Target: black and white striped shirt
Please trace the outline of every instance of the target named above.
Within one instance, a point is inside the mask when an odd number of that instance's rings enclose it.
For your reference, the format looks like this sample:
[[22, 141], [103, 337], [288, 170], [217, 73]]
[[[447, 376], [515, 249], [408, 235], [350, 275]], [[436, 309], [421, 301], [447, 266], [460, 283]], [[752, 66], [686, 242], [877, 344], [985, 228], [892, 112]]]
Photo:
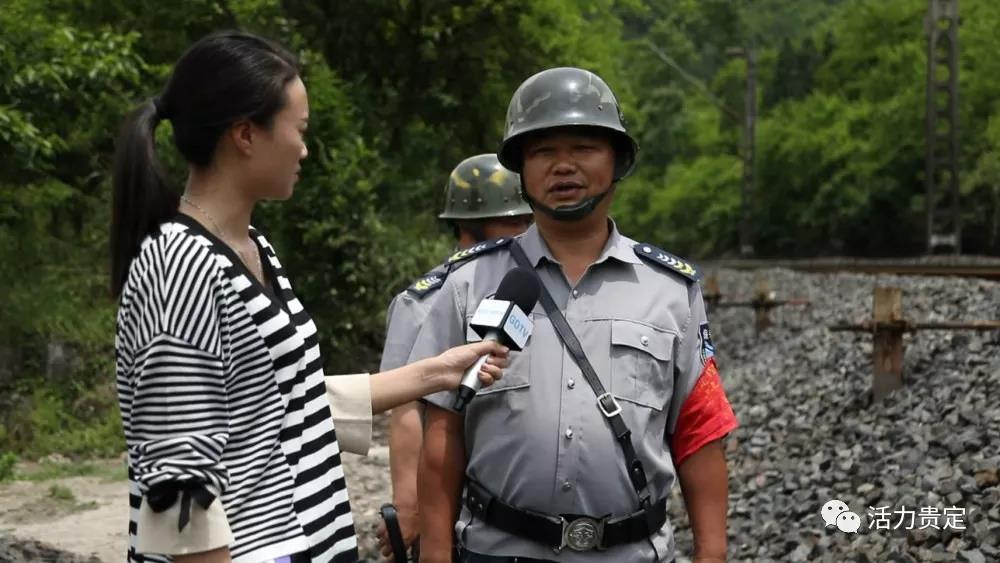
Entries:
[[136, 554], [137, 517], [143, 496], [151, 486], [167, 482], [201, 482], [220, 497], [234, 540], [229, 550], [235, 563], [267, 561], [306, 550], [315, 562], [358, 560], [357, 544], [340, 457], [324, 383], [316, 327], [297, 299], [272, 247], [262, 235], [250, 230], [262, 253], [263, 265], [274, 291], [255, 280], [229, 247], [188, 216], [180, 215], [144, 241], [132, 265], [121, 297], [116, 335], [117, 387], [128, 452], [131, 509], [129, 561], [169, 561], [171, 557]]

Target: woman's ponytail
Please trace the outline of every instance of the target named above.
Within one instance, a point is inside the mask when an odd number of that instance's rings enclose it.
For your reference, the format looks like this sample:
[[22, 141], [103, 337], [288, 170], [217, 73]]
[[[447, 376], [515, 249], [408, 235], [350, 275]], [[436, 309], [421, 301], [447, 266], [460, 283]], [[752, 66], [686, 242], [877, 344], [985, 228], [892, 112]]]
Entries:
[[155, 129], [164, 116], [159, 100], [153, 99], [139, 106], [128, 115], [118, 138], [112, 179], [113, 196], [110, 241], [111, 247], [111, 291], [113, 296], [119, 296], [127, 278], [131, 262], [138, 253], [141, 241], [177, 212], [179, 194], [169, 187], [162, 167], [156, 155], [155, 140]]

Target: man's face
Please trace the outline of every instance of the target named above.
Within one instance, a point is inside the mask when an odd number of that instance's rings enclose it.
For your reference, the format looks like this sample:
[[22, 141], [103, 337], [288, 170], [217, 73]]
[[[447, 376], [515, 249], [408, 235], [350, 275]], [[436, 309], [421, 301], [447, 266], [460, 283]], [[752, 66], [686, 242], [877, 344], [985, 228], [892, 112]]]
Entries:
[[533, 215], [521, 215], [517, 216], [492, 218], [484, 220], [482, 227], [483, 229], [484, 240], [491, 240], [499, 238], [508, 238], [513, 237], [522, 233], [531, 225], [533, 219]]
[[609, 188], [614, 178], [615, 156], [612, 144], [607, 136], [591, 129], [566, 127], [554, 130], [550, 133], [529, 138], [523, 145], [523, 164], [522, 179], [529, 195], [536, 201], [550, 208], [556, 208], [575, 205], [588, 198], [600, 194]]

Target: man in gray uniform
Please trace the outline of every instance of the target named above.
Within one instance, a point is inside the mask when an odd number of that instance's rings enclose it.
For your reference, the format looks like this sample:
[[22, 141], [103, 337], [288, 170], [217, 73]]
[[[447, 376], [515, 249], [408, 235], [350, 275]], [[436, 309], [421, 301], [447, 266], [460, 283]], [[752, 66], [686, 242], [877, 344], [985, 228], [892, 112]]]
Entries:
[[[451, 173], [444, 193], [444, 210], [438, 217], [447, 222], [455, 236], [458, 252], [442, 265], [427, 273], [393, 299], [387, 312], [387, 333], [380, 366], [381, 371], [393, 369], [406, 364], [415, 338], [434, 294], [446, 276], [449, 266], [467, 257], [468, 252], [463, 252], [486, 240], [520, 234], [531, 224], [531, 209], [521, 197], [519, 176], [501, 166], [495, 154], [481, 154], [463, 160]], [[415, 402], [393, 409], [390, 424], [390, 466], [393, 488], [393, 503], [397, 510], [404, 542], [408, 549], [417, 536], [419, 523], [417, 508], [417, 469], [422, 440], [422, 406]], [[391, 552], [385, 528], [381, 522], [378, 535], [383, 555], [391, 560]]]
[[512, 363], [499, 383], [478, 393], [463, 414], [452, 412], [454, 392], [429, 396], [419, 477], [422, 563], [451, 563], [454, 538], [462, 545], [461, 560], [470, 563], [559, 562], [665, 562], [674, 559], [672, 528], [666, 520], [666, 507], [675, 479], [679, 479], [695, 537], [695, 562], [726, 560], [727, 469], [720, 440], [738, 425], [719, 380], [697, 271], [689, 263], [651, 245], [638, 243], [621, 234], [607, 214], [617, 183], [633, 169], [637, 145], [626, 130], [616, 98], [602, 78], [582, 69], [556, 68], [532, 76], [519, 87], [510, 103], [499, 158], [505, 166], [521, 173], [522, 192], [534, 211], [535, 224], [513, 242], [501, 241], [454, 268], [440, 288], [409, 356], [412, 362], [477, 337], [467, 324], [482, 299], [492, 296], [505, 273], [519, 264], [533, 268], [553, 302], [544, 306], [545, 294], [531, 313], [535, 328], [524, 351], [512, 354]]

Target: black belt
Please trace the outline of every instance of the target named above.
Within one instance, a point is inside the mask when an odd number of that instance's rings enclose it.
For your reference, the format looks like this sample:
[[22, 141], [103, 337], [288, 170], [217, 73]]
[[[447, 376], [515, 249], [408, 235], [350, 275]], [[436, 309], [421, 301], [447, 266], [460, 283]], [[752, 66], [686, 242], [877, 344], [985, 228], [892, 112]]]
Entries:
[[471, 479], [467, 479], [468, 490], [466, 504], [475, 516], [492, 526], [517, 536], [539, 542], [555, 549], [557, 553], [567, 547], [577, 551], [600, 550], [645, 539], [657, 532], [666, 523], [666, 497], [650, 504], [645, 508], [625, 516], [611, 516], [600, 518], [578, 515], [551, 515], [515, 507], [508, 504], [491, 494], [485, 487]]
[[530, 558], [519, 556], [499, 556], [475, 553], [467, 550], [463, 550], [458, 560], [461, 563], [557, 563], [551, 560], [545, 559]]

